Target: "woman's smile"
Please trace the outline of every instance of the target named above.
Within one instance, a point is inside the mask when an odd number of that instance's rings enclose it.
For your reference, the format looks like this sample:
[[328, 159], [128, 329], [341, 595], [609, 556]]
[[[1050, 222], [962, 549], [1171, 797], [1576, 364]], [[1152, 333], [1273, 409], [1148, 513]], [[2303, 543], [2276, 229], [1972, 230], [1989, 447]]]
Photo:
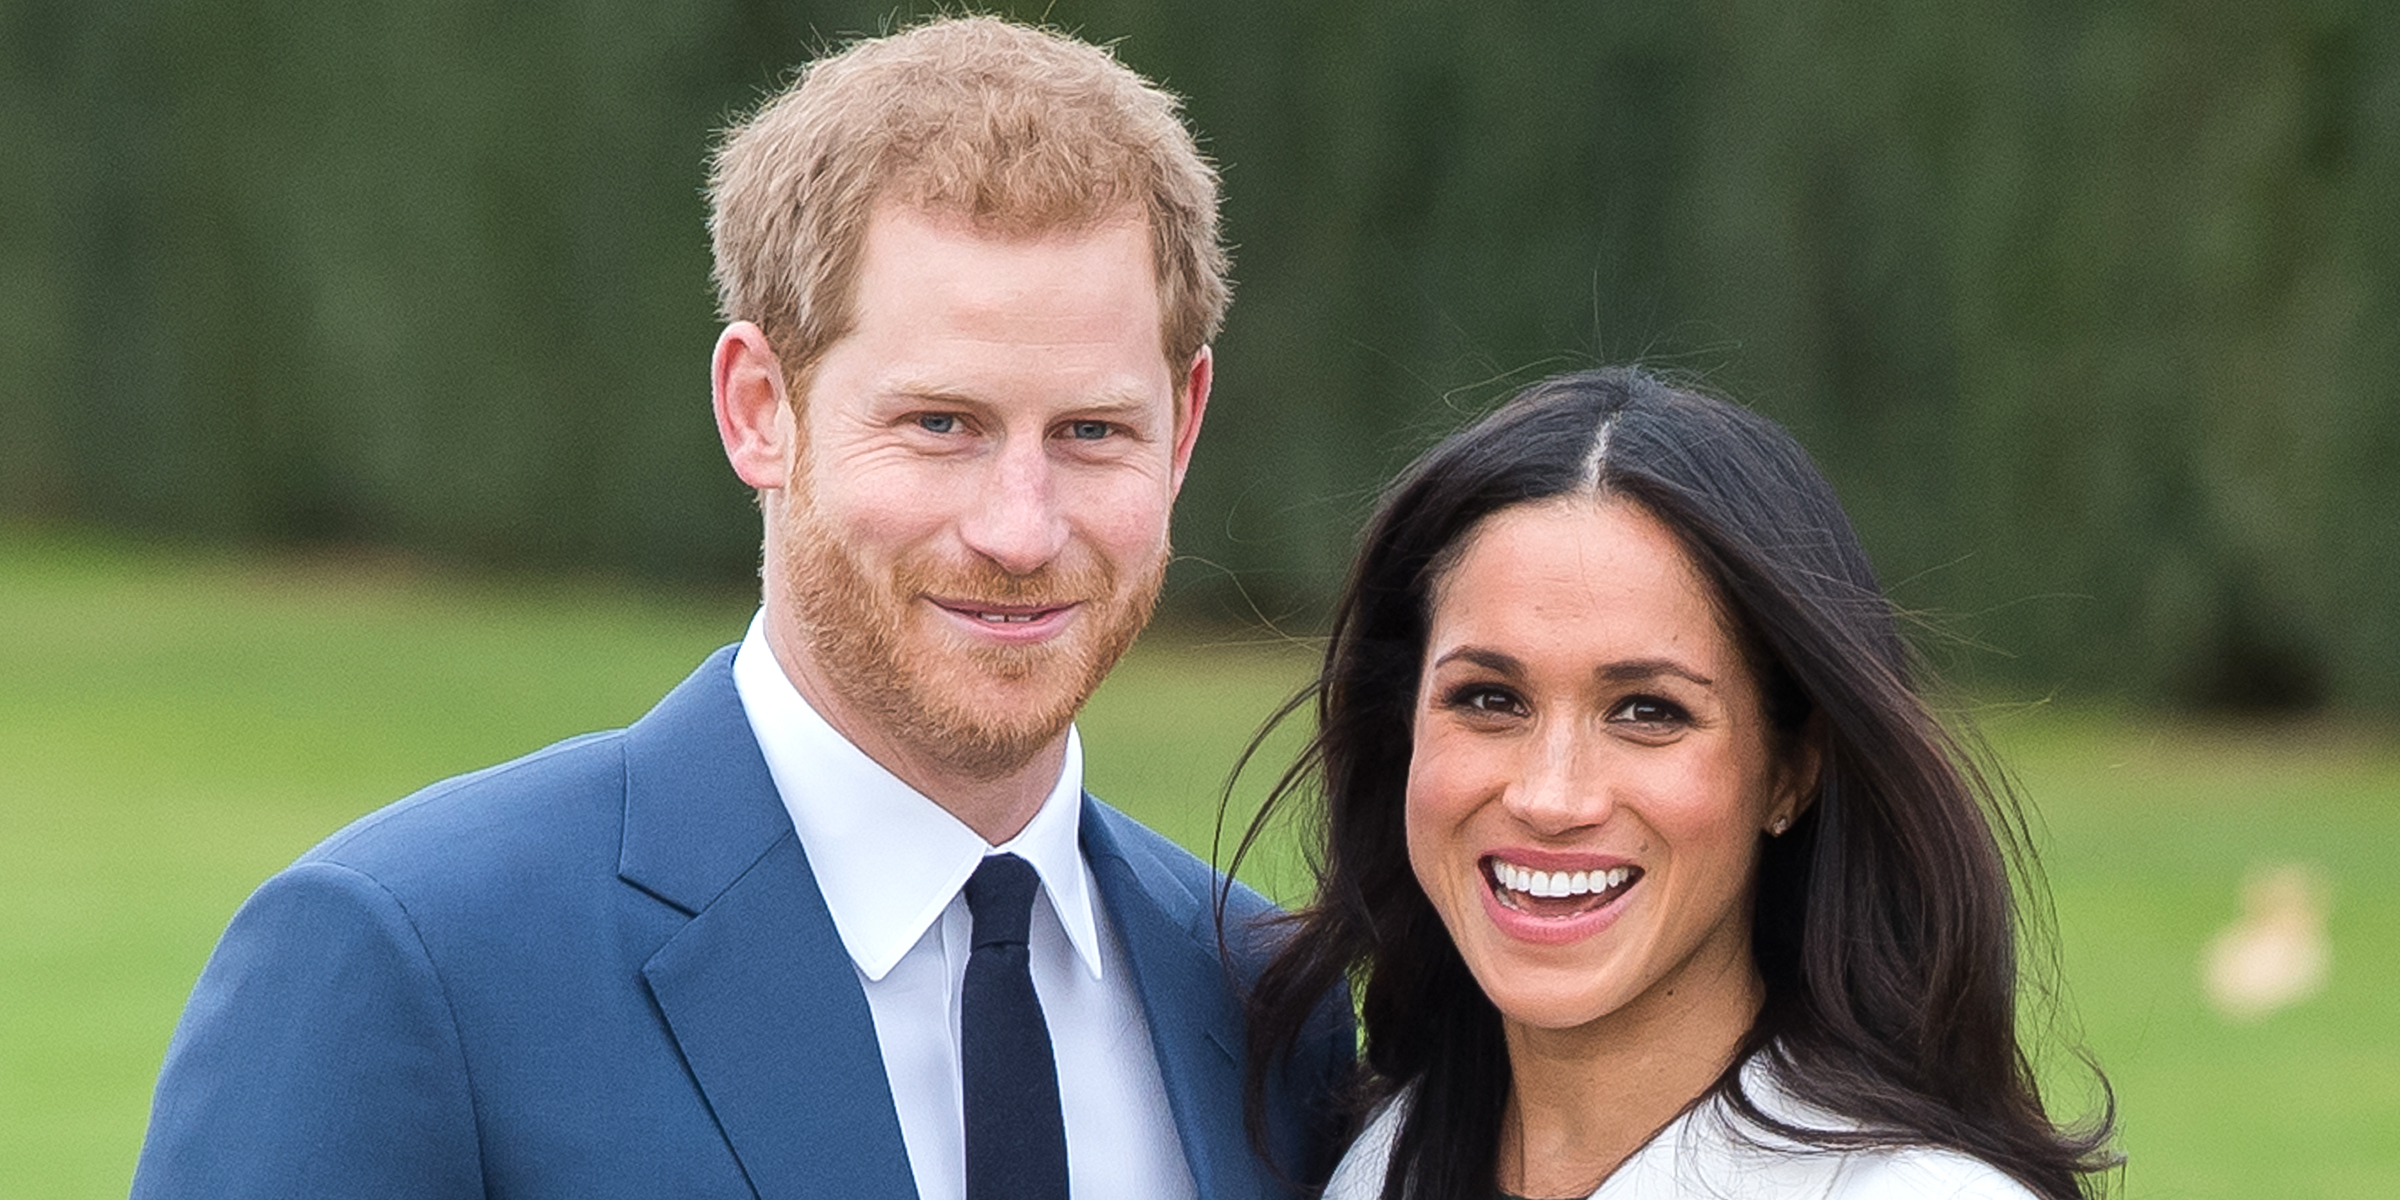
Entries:
[[1495, 855], [1484, 860], [1495, 900], [1512, 910], [1540, 917], [1563, 917], [1583, 914], [1617, 901], [1640, 878], [1640, 869], [1625, 865], [1572, 871], [1562, 868], [1550, 871], [1525, 866]]
[[1574, 373], [1538, 383], [1415, 461], [1383, 498], [1334, 614], [1323, 666], [1313, 688], [1315, 734], [1252, 823], [1245, 845], [1269, 829], [1279, 801], [1316, 794], [1317, 892], [1258, 985], [1249, 1063], [1252, 1091], [1313, 1034], [1326, 988], [1359, 988], [1364, 1104], [1380, 1106], [1326, 1185], [1326, 1200], [1385, 1196], [1975, 1196], [2003, 1200], [2087, 1200], [2086, 1176], [2109, 1165], [2105, 1113], [2088, 1133], [2049, 1120], [2016, 1033], [2014, 901], [1996, 820], [2021, 837], [2014, 797], [1972, 771], [1917, 689], [1919, 671], [1855, 531], [1805, 450], [1769, 419], [1630, 368]]
[[1485, 914], [1502, 934], [1535, 945], [1561, 945], [1591, 937], [1609, 928], [1626, 908], [1629, 894], [1642, 877], [1641, 868], [1623, 863], [1577, 870], [1562, 866], [1546, 870], [1524, 865], [1534, 854], [1519, 852], [1507, 856], [1491, 855], [1483, 860]]
[[1773, 816], [1796, 805], [1798, 772], [1788, 769], [1745, 655], [1712, 589], [1671, 532], [1631, 502], [1581, 498], [1507, 509], [1486, 519], [1435, 588], [1406, 798], [1411, 865], [1469, 967], [1507, 1020], [1537, 1028], [1573, 1028], [1615, 1015], [1697, 969], [1713, 979], [1748, 979], [1749, 900], [1759, 843]]

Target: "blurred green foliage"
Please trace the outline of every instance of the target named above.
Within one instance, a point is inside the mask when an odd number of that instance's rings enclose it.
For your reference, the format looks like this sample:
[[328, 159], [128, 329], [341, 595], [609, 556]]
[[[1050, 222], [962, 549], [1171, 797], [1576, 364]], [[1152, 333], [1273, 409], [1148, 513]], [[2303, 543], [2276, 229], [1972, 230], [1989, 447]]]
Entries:
[[[1181, 513], [1174, 608], [1197, 620], [1263, 615], [1304, 628], [1322, 608], [1376, 487], [1405, 457], [1518, 383], [1559, 368], [1635, 358], [1690, 372], [1792, 425], [1833, 476], [1899, 597], [1957, 637], [1952, 665], [1987, 687], [2076, 690], [2203, 706], [2400, 708], [2400, 529], [2387, 491], [2400, 445], [2400, 7], [2369, 0], [2006, 0], [1976, 5], [1719, 0], [1676, 4], [1031, 0], [1010, 7], [1095, 38], [1179, 92], [1225, 174], [1240, 293], [1221, 343], [1218, 401]], [[714, 329], [699, 189], [712, 132], [819, 47], [911, 17], [905, 4], [593, 0], [0, 0], [0, 511], [241, 542], [380, 543], [470, 562], [604, 567], [652, 577], [737, 577], [753, 565], [757, 519], [712, 442], [704, 367]]]

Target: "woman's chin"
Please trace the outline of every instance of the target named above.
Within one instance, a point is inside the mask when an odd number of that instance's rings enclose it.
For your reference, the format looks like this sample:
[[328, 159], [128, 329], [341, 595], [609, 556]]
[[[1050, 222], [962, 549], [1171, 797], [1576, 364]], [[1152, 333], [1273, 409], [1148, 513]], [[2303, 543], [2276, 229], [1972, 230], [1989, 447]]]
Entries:
[[1567, 1033], [1588, 1030], [1615, 1014], [1621, 1006], [1612, 998], [1593, 997], [1586, 989], [1583, 993], [1538, 991], [1533, 989], [1512, 989], [1498, 994], [1487, 988], [1486, 994], [1493, 1002], [1505, 1025], [1524, 1030], [1548, 1033]]
[[1531, 1029], [1561, 1031], [1579, 1029], [1604, 1020], [1622, 1008], [1627, 999], [1615, 972], [1606, 965], [1587, 958], [1575, 963], [1529, 962], [1522, 955], [1470, 955], [1469, 968], [1487, 997], [1507, 1023]]

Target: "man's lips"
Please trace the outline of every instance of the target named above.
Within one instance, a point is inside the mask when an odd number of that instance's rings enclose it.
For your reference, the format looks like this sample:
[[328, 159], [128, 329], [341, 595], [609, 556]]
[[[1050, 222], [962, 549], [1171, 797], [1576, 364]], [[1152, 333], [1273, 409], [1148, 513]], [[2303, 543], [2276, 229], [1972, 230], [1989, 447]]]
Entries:
[[984, 632], [1010, 639], [1036, 640], [1062, 627], [1080, 606], [1080, 602], [1055, 602], [1038, 604], [996, 603], [967, 599], [929, 597], [929, 602], [944, 612]]

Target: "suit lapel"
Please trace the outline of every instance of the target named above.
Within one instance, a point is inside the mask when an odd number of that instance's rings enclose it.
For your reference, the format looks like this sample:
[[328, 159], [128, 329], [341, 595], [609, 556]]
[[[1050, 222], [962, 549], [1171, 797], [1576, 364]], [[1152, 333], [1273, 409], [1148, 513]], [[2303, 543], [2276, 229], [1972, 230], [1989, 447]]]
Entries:
[[642, 974], [714, 1116], [761, 1200], [815, 1196], [914, 1196], [914, 1185], [866, 1000], [749, 728], [732, 681], [729, 649], [713, 658], [628, 732], [625, 842], [619, 866], [622, 879], [693, 917], [642, 965]]
[[788, 828], [781, 842], [645, 964], [643, 973], [713, 1111], [759, 1197], [848, 1196], [914, 1196], [914, 1188], [869, 1009], [794, 837]]
[[1241, 1114], [1243, 1021], [1215, 947], [1211, 898], [1186, 887], [1184, 879], [1164, 863], [1152, 861], [1131, 837], [1119, 837], [1116, 824], [1124, 819], [1086, 795], [1081, 825], [1083, 848], [1134, 975], [1185, 1157], [1203, 1199], [1261, 1194], [1263, 1168], [1250, 1149]]

